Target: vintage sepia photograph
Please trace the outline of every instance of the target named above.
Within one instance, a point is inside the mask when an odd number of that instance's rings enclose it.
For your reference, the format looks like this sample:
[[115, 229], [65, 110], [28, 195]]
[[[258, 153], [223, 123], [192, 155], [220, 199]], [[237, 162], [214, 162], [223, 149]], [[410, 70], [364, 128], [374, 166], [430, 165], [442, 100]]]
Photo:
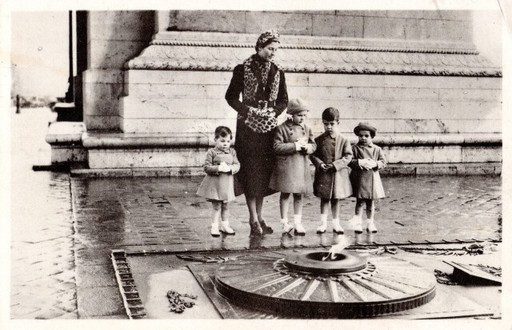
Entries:
[[357, 3], [352, 1], [243, 4], [206, 1], [116, 5], [24, 6], [5, 3], [2, 8], [2, 77], [2, 193], [3, 271], [2, 328], [123, 328], [152, 326], [166, 328], [288, 327], [413, 328], [437, 326], [441, 328], [510, 329], [510, 318], [506, 313], [510, 284], [505, 275], [510, 246], [503, 225], [510, 193], [506, 176], [507, 96], [506, 58], [510, 44], [507, 5], [501, 1], [418, 1], [417, 6], [400, 1]]

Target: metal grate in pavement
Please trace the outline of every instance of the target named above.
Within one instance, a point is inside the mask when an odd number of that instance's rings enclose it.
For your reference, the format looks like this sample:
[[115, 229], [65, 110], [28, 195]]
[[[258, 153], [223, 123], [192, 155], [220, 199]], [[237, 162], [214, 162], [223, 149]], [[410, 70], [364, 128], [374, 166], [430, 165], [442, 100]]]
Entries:
[[145, 318], [147, 314], [146, 313], [130, 269], [129, 265], [127, 261], [125, 250], [112, 250], [111, 257], [120, 292], [127, 315], [130, 319], [138, 319]]

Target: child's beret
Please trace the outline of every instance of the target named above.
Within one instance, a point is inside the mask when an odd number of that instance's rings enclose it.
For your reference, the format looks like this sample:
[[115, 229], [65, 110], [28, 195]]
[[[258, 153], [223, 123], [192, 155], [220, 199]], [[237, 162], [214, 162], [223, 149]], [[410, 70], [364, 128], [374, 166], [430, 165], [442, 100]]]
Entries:
[[369, 131], [372, 138], [375, 137], [377, 129], [366, 122], [360, 122], [353, 130], [356, 135], [359, 135], [359, 132], [363, 130]]
[[287, 113], [291, 115], [306, 111], [310, 111], [308, 106], [302, 99], [298, 98], [294, 99], [291, 99], [288, 103], [287, 109]]

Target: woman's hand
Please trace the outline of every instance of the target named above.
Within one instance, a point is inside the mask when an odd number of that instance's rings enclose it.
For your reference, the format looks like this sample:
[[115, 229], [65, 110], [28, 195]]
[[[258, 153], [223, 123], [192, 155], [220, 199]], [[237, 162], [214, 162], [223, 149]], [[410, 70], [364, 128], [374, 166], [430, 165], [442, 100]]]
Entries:
[[259, 116], [274, 118], [276, 115], [274, 108], [264, 108], [262, 109], [253, 107], [249, 107], [249, 114], [253, 113]]
[[332, 164], [328, 164], [322, 163], [320, 166], [321, 170], [325, 172], [328, 172], [333, 170], [334, 169], [334, 165]]

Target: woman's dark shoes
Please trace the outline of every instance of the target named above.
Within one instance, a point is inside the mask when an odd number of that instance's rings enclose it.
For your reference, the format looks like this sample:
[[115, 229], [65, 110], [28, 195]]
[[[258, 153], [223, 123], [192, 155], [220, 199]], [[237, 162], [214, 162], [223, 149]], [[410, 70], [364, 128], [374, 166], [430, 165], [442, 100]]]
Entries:
[[265, 220], [263, 220], [259, 222], [263, 232], [263, 234], [271, 234], [273, 233], [273, 229], [269, 226], [266, 224]]
[[250, 228], [251, 228], [250, 232], [250, 236], [260, 236], [263, 234], [263, 230], [259, 222], [255, 221], [254, 222], [250, 222]]
[[263, 237], [262, 235], [254, 235], [249, 237], [249, 249], [256, 249], [261, 248]]

